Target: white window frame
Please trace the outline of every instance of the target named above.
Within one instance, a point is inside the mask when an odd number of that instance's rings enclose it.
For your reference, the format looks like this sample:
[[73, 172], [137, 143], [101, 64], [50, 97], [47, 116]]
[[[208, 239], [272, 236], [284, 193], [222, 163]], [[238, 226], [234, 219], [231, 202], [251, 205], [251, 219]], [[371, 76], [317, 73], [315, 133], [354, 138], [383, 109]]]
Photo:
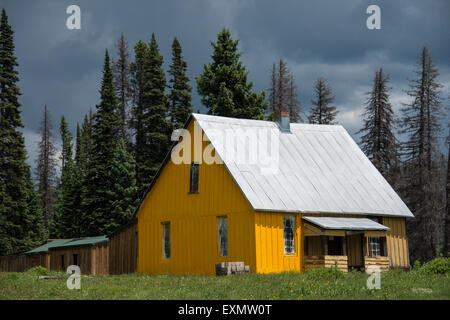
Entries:
[[[294, 216], [284, 216], [283, 219], [283, 237], [284, 249], [285, 255], [294, 255], [295, 253], [296, 246], [295, 245], [295, 233], [296, 217]], [[287, 238], [288, 232], [290, 231], [286, 228], [291, 228], [291, 238]], [[288, 221], [290, 226], [287, 225]]]
[[[369, 256], [375, 257], [380, 256], [382, 251], [381, 248], [381, 237], [369, 237]], [[376, 238], [376, 242], [375, 240]]]
[[[163, 258], [168, 259], [170, 259], [171, 255], [171, 245], [170, 222], [163, 222], [161, 223], [162, 227], [162, 248]], [[168, 253], [166, 250], [166, 242], [168, 239]]]
[[218, 245], [219, 255], [223, 257], [229, 256], [228, 255], [228, 229], [227, 216], [218, 216], [217, 219], [217, 225]]

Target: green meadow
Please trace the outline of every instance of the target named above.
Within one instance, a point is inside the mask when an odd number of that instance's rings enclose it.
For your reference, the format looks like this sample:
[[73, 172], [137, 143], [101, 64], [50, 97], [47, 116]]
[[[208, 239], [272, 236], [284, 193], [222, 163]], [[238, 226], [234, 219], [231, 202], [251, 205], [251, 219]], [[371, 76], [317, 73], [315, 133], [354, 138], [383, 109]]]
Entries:
[[[306, 273], [260, 274], [241, 274], [225, 276], [186, 276], [131, 274], [108, 276], [81, 275], [81, 289], [68, 290], [66, 282], [69, 275], [61, 272], [49, 272], [39, 267], [22, 273], [0, 273], [0, 299], [190, 299], [236, 299], [241, 300], [264, 299], [408, 299], [450, 299], [450, 282], [448, 270], [428, 271], [423, 268], [416, 268], [408, 272], [397, 269], [381, 274], [380, 289], [368, 289], [366, 283], [369, 276], [362, 272], [352, 271], [345, 274], [333, 269], [316, 269]], [[45, 275], [50, 279], [39, 279]]]

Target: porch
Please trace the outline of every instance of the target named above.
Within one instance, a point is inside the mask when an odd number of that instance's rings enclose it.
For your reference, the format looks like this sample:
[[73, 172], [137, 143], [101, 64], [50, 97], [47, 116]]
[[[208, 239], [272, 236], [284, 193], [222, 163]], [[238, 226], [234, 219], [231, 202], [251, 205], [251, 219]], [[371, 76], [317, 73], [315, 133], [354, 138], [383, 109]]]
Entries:
[[312, 268], [336, 266], [339, 270], [346, 272], [350, 269], [366, 270], [370, 266], [377, 266], [383, 271], [389, 271], [389, 259], [386, 242], [386, 232], [390, 229], [379, 223], [367, 218], [347, 218], [313, 217], [308, 216], [303, 217], [304, 235], [304, 254], [305, 262], [304, 266], [306, 271]]

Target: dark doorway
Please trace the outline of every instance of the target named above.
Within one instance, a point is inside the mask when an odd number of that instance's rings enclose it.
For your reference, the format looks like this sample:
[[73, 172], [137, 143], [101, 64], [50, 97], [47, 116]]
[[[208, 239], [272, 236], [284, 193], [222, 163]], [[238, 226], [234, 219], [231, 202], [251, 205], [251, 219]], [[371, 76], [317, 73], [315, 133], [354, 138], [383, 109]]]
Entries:
[[354, 268], [358, 269], [363, 268], [364, 263], [363, 262], [363, 252], [362, 248], [363, 238], [363, 234], [352, 234], [354, 235], [349, 235], [347, 236], [347, 240], [348, 264], [349, 268]]
[[73, 264], [78, 266], [78, 254], [73, 254]]
[[65, 266], [64, 255], [61, 255], [61, 268], [64, 272], [65, 269]]
[[343, 247], [342, 245], [343, 237], [337, 236], [328, 236], [328, 255], [343, 255]]

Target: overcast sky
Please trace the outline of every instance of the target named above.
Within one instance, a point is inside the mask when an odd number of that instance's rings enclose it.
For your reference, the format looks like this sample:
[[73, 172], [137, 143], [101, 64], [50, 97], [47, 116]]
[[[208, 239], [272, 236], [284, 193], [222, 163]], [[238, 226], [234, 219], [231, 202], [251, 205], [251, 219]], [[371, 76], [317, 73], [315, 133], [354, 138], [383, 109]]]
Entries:
[[[303, 110], [308, 114], [311, 104], [313, 82], [320, 76], [327, 77], [336, 97], [335, 104], [339, 110], [338, 120], [354, 138], [362, 123], [361, 113], [375, 72], [381, 66], [391, 77], [391, 101], [397, 116], [402, 102], [409, 101], [403, 90], [407, 89], [407, 78], [413, 77], [414, 66], [423, 45], [427, 45], [441, 74], [440, 81], [444, 86], [442, 93], [445, 105], [449, 106], [450, 83], [450, 1], [440, 0], [429, 1], [323, 0], [306, 1], [244, 0], [171, 0], [162, 1], [52, 0], [28, 1], [0, 0], [0, 6], [5, 8], [15, 34], [16, 55], [19, 62], [22, 114], [29, 163], [35, 162], [39, 123], [45, 103], [52, 113], [56, 135], [59, 120], [63, 114], [69, 121], [72, 133], [85, 114], [99, 102], [99, 91], [105, 48], [115, 57], [115, 43], [121, 32], [125, 34], [131, 50], [138, 40], [149, 41], [152, 31], [156, 35], [166, 70], [170, 59], [170, 45], [175, 35], [180, 40], [193, 88], [194, 110], [204, 110], [197, 94], [194, 77], [200, 75], [204, 63], [210, 62], [212, 52], [210, 41], [215, 41], [217, 33], [224, 27], [229, 28], [234, 38], [240, 39], [243, 63], [250, 72], [249, 77], [258, 91], [268, 89], [271, 65], [281, 58], [286, 60], [295, 77], [299, 90]], [[381, 30], [369, 30], [366, 26], [366, 8], [375, 3], [381, 8]], [[68, 30], [66, 9], [71, 3], [81, 7], [81, 30]]]

